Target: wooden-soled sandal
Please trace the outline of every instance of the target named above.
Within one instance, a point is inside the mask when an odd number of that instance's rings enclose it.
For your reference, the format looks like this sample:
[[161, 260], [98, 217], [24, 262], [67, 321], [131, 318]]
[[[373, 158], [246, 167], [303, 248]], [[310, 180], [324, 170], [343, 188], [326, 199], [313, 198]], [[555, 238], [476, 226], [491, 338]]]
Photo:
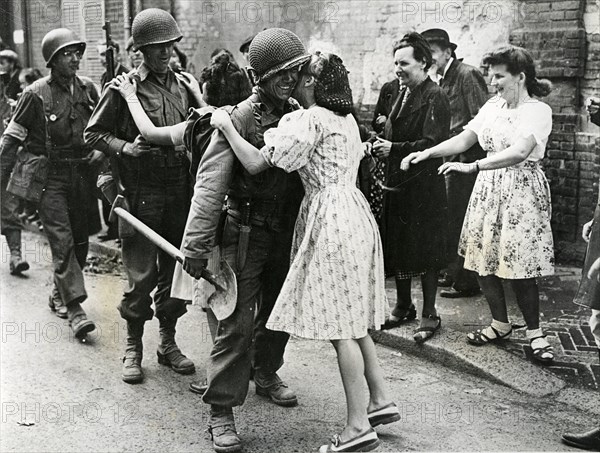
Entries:
[[530, 340], [530, 344], [532, 351], [534, 359], [542, 363], [551, 363], [554, 359], [553, 347], [548, 344], [545, 346], [537, 347], [533, 348], [533, 342], [538, 339], [543, 338], [545, 339], [545, 335], [543, 336], [534, 338]]
[[481, 346], [490, 343], [498, 342], [503, 341], [509, 339], [512, 333], [512, 328], [508, 332], [503, 334], [492, 326], [490, 324], [489, 328], [490, 327], [496, 336], [492, 338], [484, 334], [482, 328], [468, 334], [467, 335], [467, 341], [471, 344], [477, 346]]

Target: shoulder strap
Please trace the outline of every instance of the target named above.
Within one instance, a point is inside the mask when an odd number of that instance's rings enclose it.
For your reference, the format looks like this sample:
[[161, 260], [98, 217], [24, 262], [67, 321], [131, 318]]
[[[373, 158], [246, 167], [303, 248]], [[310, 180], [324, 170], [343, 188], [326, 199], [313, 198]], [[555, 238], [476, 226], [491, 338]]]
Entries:
[[52, 91], [49, 84], [50, 76], [46, 76], [36, 81], [28, 88], [37, 95], [41, 99], [44, 111], [45, 120], [45, 147], [47, 155], [49, 156], [52, 149], [52, 144], [48, 126], [48, 123], [52, 114], [53, 100]]

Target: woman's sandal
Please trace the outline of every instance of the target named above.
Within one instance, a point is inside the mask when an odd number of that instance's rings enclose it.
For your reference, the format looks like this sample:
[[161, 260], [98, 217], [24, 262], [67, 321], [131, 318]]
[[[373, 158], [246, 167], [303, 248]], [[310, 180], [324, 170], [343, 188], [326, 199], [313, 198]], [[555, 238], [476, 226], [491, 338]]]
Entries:
[[412, 303], [409, 308], [404, 310], [405, 311], [397, 316], [395, 316], [392, 310], [392, 314], [399, 319], [393, 320], [389, 318], [385, 320], [385, 323], [381, 326], [381, 330], [386, 330], [398, 327], [407, 322], [416, 319], [417, 314], [416, 312], [416, 308]]
[[482, 329], [479, 329], [473, 332], [467, 333], [467, 342], [473, 345], [480, 346], [490, 343], [500, 342], [501, 341], [508, 340], [512, 333], [512, 329], [505, 333], [502, 333], [490, 325], [490, 326], [496, 337], [492, 338], [484, 334]]
[[318, 453], [349, 452], [364, 452], [373, 450], [378, 446], [380, 442], [376, 433], [371, 427], [370, 429], [345, 442], [342, 442], [339, 435], [334, 435], [330, 444], [321, 446]]
[[[416, 343], [422, 343], [426, 341], [432, 337], [436, 331], [440, 329], [441, 325], [441, 317], [433, 315], [428, 316], [422, 316], [425, 318], [431, 319], [437, 321], [437, 323], [435, 326], [425, 327], [420, 327], [414, 331], [413, 337]], [[421, 334], [424, 333], [424, 335]]]
[[541, 338], [545, 339], [545, 335], [543, 336], [534, 338], [530, 340], [530, 343], [533, 355], [533, 358], [541, 363], [548, 363], [552, 362], [554, 358], [553, 349], [551, 345], [547, 344], [546, 346], [542, 346], [534, 348], [532, 343], [536, 340]]

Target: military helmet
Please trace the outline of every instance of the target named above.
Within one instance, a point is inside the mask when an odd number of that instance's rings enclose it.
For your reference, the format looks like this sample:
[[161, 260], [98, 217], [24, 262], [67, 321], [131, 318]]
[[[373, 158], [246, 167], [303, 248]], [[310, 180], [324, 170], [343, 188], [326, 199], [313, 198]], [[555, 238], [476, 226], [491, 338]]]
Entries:
[[311, 57], [306, 51], [304, 46], [296, 34], [286, 29], [280, 28], [271, 28], [258, 33], [253, 39], [250, 45], [248, 59], [251, 67], [256, 73], [259, 82], [271, 77], [280, 71], [292, 68], [300, 65], [308, 61]]
[[137, 50], [147, 45], [164, 43], [181, 40], [183, 36], [178, 25], [173, 17], [167, 12], [161, 9], [155, 8], [150, 8], [142, 11], [135, 16], [132, 25], [133, 49]]
[[82, 54], [86, 48], [86, 43], [80, 40], [72, 30], [65, 28], [60, 28], [49, 31], [44, 37], [42, 41], [42, 53], [46, 63], [46, 67], [51, 68], [50, 63], [59, 50], [72, 45], [78, 45]]
[[0, 52], [0, 58], [5, 59], [7, 59], [16, 62], [18, 61], [18, 54], [14, 51], [10, 49], [5, 49], [1, 51]]

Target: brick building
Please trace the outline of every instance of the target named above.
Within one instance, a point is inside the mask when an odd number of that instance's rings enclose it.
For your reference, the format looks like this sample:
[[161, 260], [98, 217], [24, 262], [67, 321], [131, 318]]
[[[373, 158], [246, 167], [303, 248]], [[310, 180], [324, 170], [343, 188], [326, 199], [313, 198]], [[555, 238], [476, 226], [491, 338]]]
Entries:
[[[180, 46], [190, 59], [189, 70], [197, 74], [207, 62], [210, 54], [217, 46], [232, 50], [240, 62], [245, 64], [237, 50], [244, 38], [267, 27], [281, 26], [296, 32], [309, 48], [336, 52], [343, 58], [350, 71], [350, 78], [361, 119], [368, 123], [382, 83], [393, 78], [391, 44], [408, 31], [438, 27], [445, 28], [458, 46], [457, 55], [477, 67], [484, 52], [509, 42], [532, 50], [539, 65], [539, 75], [553, 81], [555, 89], [547, 101], [554, 111], [554, 127], [544, 164], [551, 185], [553, 198], [553, 226], [556, 243], [556, 255], [559, 262], [581, 262], [586, 247], [580, 237], [581, 226], [591, 218], [597, 198], [600, 167], [598, 128], [589, 123], [583, 107], [585, 98], [591, 95], [600, 96], [600, 0], [580, 0], [528, 1], [518, 0], [476, 1], [318, 0], [238, 1], [172, 0], [0, 0], [3, 11], [9, 11], [2, 19], [1, 38], [19, 52], [28, 66], [44, 67], [39, 44], [44, 34], [54, 28], [65, 26], [76, 30], [89, 44], [81, 72], [99, 81], [101, 70], [94, 45], [102, 39], [102, 22], [108, 18], [112, 24], [114, 38], [123, 44], [129, 35], [131, 17], [143, 8], [158, 7], [170, 11], [181, 26], [184, 36]], [[20, 43], [19, 30], [23, 30], [24, 42]]]

